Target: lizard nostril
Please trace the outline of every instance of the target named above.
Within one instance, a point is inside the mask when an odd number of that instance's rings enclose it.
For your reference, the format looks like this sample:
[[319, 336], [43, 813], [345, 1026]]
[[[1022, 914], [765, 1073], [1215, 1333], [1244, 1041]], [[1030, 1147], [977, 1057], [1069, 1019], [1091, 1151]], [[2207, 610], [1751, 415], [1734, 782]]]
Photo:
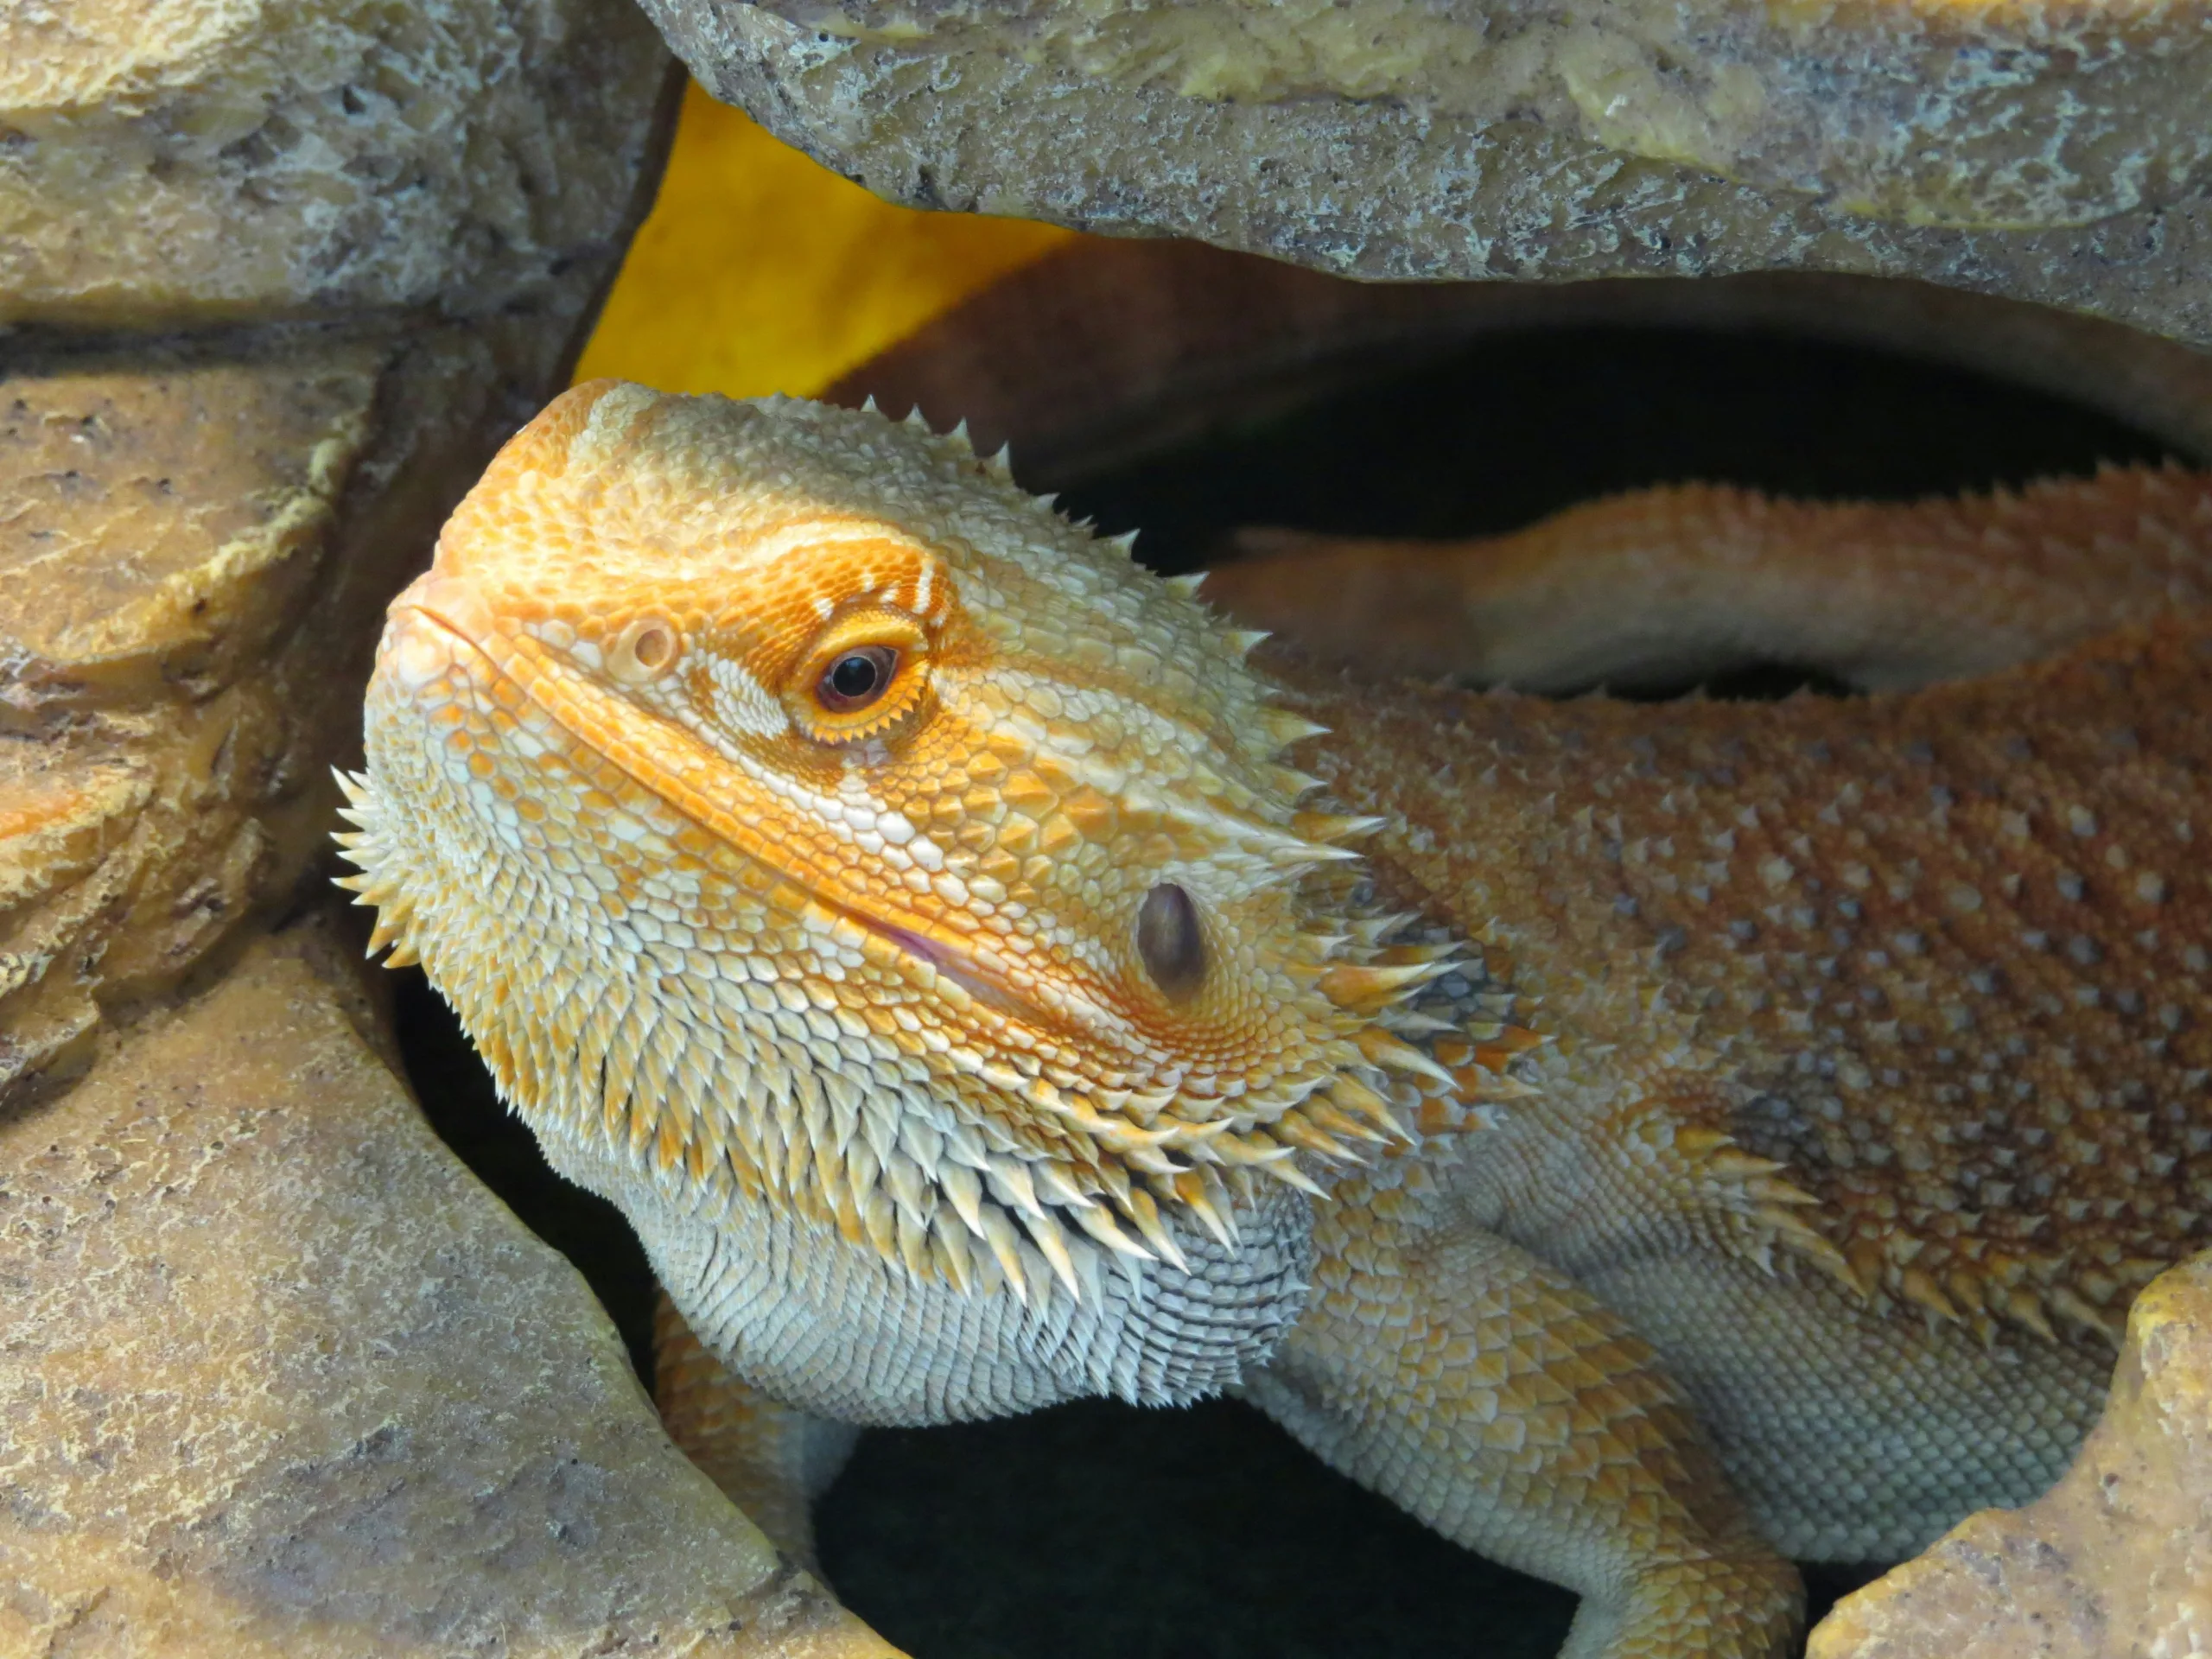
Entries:
[[608, 650], [607, 659], [609, 669], [618, 678], [632, 683], [641, 683], [657, 678], [673, 664], [681, 648], [681, 640], [674, 625], [657, 617], [635, 620], [625, 627]]
[[1194, 993], [1204, 982], [1207, 967], [1204, 939], [1196, 904], [1180, 886], [1163, 883], [1150, 889], [1140, 908], [1136, 926], [1137, 950], [1157, 987], [1173, 1001], [1181, 1001]]

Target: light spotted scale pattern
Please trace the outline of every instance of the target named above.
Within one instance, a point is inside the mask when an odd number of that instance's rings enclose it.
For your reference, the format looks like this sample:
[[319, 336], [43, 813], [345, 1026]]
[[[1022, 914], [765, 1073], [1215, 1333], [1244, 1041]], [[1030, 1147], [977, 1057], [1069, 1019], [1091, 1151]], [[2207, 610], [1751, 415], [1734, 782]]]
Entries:
[[[843, 1440], [817, 1421], [930, 1422], [1101, 1392], [1162, 1404], [1236, 1385], [1324, 1456], [1459, 1541], [1581, 1592], [1570, 1653], [1672, 1659], [1783, 1652], [1802, 1601], [1784, 1552], [1853, 1560], [1912, 1549], [1972, 1507], [2028, 1497], [2056, 1474], [2099, 1404], [2115, 1322], [2143, 1277], [2205, 1234], [2204, 880], [2207, 636], [2187, 602], [2047, 664], [1913, 694], [1757, 707], [1566, 703], [1363, 686], [1249, 651], [1255, 641], [1022, 493], [958, 437], [787, 400], [683, 399], [600, 382], [564, 396], [510, 445], [446, 529], [433, 569], [395, 604], [372, 695], [348, 849], [395, 960], [419, 957], [560, 1169], [613, 1198], [636, 1224], [671, 1298], [664, 1407], [687, 1444], [803, 1552], [803, 1504]], [[2107, 562], [2127, 560], [2131, 495], [2115, 475]], [[855, 649], [874, 654], [849, 707], [829, 675]], [[2145, 536], [2144, 557], [2202, 563], [2202, 543]]]

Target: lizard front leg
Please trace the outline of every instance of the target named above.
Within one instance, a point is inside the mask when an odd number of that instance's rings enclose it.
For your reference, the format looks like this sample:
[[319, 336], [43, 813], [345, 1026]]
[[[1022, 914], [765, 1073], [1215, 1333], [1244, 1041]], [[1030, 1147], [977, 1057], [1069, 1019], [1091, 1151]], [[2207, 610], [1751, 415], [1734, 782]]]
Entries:
[[1319, 1455], [1467, 1548], [1574, 1589], [1585, 1598], [1561, 1659], [1766, 1659], [1789, 1650], [1803, 1614], [1799, 1576], [1751, 1529], [1677, 1389], [1618, 1318], [1562, 1274], [1498, 1237], [1457, 1223], [1430, 1226], [1406, 1192], [1352, 1185], [1322, 1211], [1313, 1287], [1306, 1313], [1267, 1367], [1247, 1379], [1246, 1393]]
[[1593, 684], [1664, 683], [1764, 661], [1822, 671], [1863, 690], [1897, 689], [1987, 672], [2040, 657], [2111, 627], [2212, 598], [2212, 474], [2136, 467], [1986, 496], [1908, 504], [1809, 504], [1776, 500], [1741, 489], [1694, 486], [1643, 490], [1567, 511], [1513, 534], [1463, 540], [1421, 541], [1328, 537], [1267, 529], [1240, 533], [1241, 557], [1208, 574], [1204, 595], [1247, 625], [1280, 632], [1317, 656], [1415, 677], [1448, 677], [1547, 692]]
[[664, 1290], [655, 1299], [655, 1401], [671, 1440], [781, 1550], [810, 1567], [815, 1567], [810, 1506], [842, 1468], [859, 1430], [777, 1402], [738, 1379], [700, 1342]]

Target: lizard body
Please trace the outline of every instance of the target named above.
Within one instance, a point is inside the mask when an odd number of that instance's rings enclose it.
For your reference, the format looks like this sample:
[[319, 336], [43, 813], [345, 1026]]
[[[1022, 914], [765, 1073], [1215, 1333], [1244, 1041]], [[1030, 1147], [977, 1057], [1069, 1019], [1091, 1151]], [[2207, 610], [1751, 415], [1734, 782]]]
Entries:
[[[1580, 1591], [1574, 1655], [1769, 1655], [1789, 1643], [1802, 1600], [1783, 1553], [1859, 1560], [1914, 1549], [1977, 1503], [2026, 1498], [2055, 1478], [2096, 1410], [2128, 1298], [2208, 1230], [2205, 817], [2212, 642], [2183, 591], [2055, 658], [1904, 694], [1758, 706], [1543, 701], [1351, 683], [1270, 652], [1025, 494], [958, 439], [807, 404], [675, 398], [599, 382], [561, 398], [511, 444], [447, 527], [432, 570], [395, 603], [371, 695], [349, 850], [395, 960], [421, 959], [556, 1165], [630, 1214], [673, 1301], [671, 1420], [804, 1489], [836, 1452], [813, 1419], [917, 1422], [1023, 1408], [1091, 1391], [1162, 1404], [1236, 1385], [1320, 1453], [1460, 1541]], [[2154, 546], [2170, 587], [2212, 558], [2212, 489], [2114, 474], [2113, 557]]]

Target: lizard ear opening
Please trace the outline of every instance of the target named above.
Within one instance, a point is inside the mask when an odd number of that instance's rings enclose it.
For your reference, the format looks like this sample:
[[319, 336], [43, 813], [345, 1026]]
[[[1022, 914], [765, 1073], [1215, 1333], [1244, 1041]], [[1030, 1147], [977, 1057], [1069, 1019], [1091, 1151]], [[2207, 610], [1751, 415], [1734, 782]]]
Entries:
[[1196, 904], [1183, 887], [1168, 882], [1150, 889], [1139, 909], [1135, 933], [1138, 952], [1155, 985], [1172, 1001], [1183, 1001], [1197, 992], [1205, 982], [1207, 969], [1205, 944]]

